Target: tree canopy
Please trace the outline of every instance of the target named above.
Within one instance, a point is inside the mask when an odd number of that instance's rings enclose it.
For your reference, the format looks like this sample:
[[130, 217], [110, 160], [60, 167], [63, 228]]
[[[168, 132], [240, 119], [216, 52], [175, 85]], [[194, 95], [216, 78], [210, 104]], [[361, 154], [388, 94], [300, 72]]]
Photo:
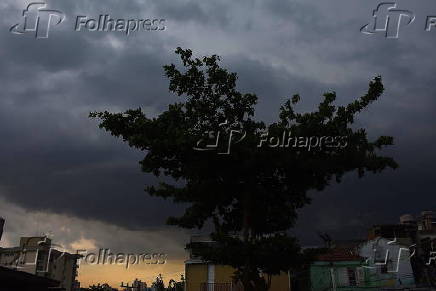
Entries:
[[307, 193], [312, 190], [320, 191], [335, 181], [339, 183], [345, 173], [355, 170], [360, 178], [367, 172], [377, 173], [387, 168], [396, 168], [397, 164], [392, 158], [381, 155], [378, 150], [393, 144], [393, 137], [382, 136], [372, 141], [368, 140], [366, 129], [352, 127], [358, 113], [380, 97], [384, 90], [381, 77], [377, 76], [370, 81], [367, 93], [344, 106], [335, 106], [336, 92], [324, 93], [318, 107], [312, 112], [297, 113], [295, 109], [301, 98], [298, 94], [291, 97], [279, 109], [276, 121], [270, 124], [254, 119], [255, 107], [258, 98], [255, 94], [238, 92], [236, 85], [237, 74], [219, 66], [220, 57], [216, 55], [194, 58], [191, 50], [178, 48], [176, 52], [180, 57], [184, 69], [180, 70], [173, 64], [164, 66], [165, 73], [169, 80], [169, 90], [179, 96], [180, 100], [156, 117], [147, 116], [140, 108], [119, 113], [103, 112], [93, 112], [89, 115], [100, 120], [99, 127], [122, 139], [131, 146], [144, 151], [144, 159], [140, 162], [143, 172], [173, 177], [174, 183], [162, 183], [158, 186], [148, 185], [146, 191], [152, 195], [171, 199], [176, 203], [190, 203], [181, 217], [170, 217], [167, 223], [186, 228], [202, 228], [208, 220], [213, 222], [214, 230], [211, 235], [219, 243], [213, 248], [205, 251], [203, 255], [206, 259], [233, 266], [237, 269], [236, 278], [242, 280], [244, 286], [254, 285], [251, 290], [266, 290], [269, 282], [259, 275], [259, 271], [270, 275], [289, 270], [299, 251], [297, 241], [286, 233], [295, 223], [298, 209], [310, 202]]

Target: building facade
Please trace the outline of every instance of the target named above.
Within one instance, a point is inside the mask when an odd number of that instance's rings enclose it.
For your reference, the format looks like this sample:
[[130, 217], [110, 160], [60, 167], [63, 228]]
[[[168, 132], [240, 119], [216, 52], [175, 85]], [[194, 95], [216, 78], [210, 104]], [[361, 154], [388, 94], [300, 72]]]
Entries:
[[370, 288], [366, 288], [368, 283], [367, 271], [362, 267], [363, 258], [358, 255], [349, 249], [341, 248], [334, 248], [329, 250], [324, 254], [317, 256], [317, 257], [310, 267], [310, 290], [342, 290], [346, 291], [359, 289], [360, 290], [374, 290]]
[[78, 267], [77, 262], [79, 255], [72, 254], [56, 250], [50, 239], [46, 237], [22, 237], [18, 247], [0, 249], [0, 266], [19, 271], [51, 279], [60, 282], [59, 287], [63, 288], [67, 291], [74, 291], [77, 284], [75, 280], [77, 276], [77, 271]]
[[410, 214], [401, 215], [399, 224], [388, 224], [376, 225], [371, 228], [369, 234], [369, 239], [372, 240], [378, 237], [382, 237], [392, 241], [394, 240], [414, 253], [411, 257], [411, 263], [415, 279], [415, 283], [420, 286], [428, 286], [436, 288], [436, 214], [432, 211], [422, 211], [420, 215], [414, 216]]
[[416, 287], [411, 261], [411, 254], [408, 247], [399, 243], [394, 240], [379, 237], [372, 240], [366, 241], [354, 246], [346, 248], [334, 248], [328, 249], [323, 255], [318, 255], [310, 267], [310, 290], [384, 290], [391, 289], [402, 290]]
[[415, 283], [414, 274], [411, 263], [411, 259], [412, 253], [408, 246], [400, 244], [397, 241], [379, 237], [363, 244], [359, 250], [359, 255], [365, 258], [364, 268], [366, 269], [367, 285], [371, 287], [376, 287], [385, 288], [389, 287], [396, 288], [410, 288], [415, 287]]
[[[241, 291], [243, 290], [240, 284], [234, 284], [233, 275], [236, 270], [230, 266], [217, 264], [203, 260], [198, 254], [198, 249], [212, 246], [215, 242], [204, 236], [193, 236], [191, 240], [189, 251], [189, 258], [185, 262], [185, 291]], [[277, 276], [272, 276], [271, 281], [271, 286], [270, 291], [290, 291], [290, 278], [287, 273], [283, 273]]]

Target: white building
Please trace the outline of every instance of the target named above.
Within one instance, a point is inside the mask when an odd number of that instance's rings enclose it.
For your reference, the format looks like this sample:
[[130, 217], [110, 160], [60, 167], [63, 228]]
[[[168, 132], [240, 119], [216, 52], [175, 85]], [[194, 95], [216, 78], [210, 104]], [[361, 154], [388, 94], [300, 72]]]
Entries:
[[401, 287], [410, 287], [415, 285], [415, 281], [410, 259], [413, 254], [413, 248], [408, 249], [410, 246], [401, 245], [397, 241], [379, 237], [366, 242], [359, 247], [359, 254], [361, 257], [366, 258], [366, 266], [373, 282], [379, 282], [380, 286]]

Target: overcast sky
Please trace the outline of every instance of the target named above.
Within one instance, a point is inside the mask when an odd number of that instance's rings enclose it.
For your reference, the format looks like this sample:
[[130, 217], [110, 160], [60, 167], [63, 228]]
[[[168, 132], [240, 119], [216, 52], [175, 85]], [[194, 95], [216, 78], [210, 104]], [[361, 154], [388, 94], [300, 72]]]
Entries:
[[[150, 116], [155, 116], [178, 99], [168, 91], [168, 80], [164, 77], [162, 66], [177, 61], [173, 51], [179, 46], [192, 49], [196, 56], [219, 54], [225, 67], [239, 74], [239, 90], [258, 94], [257, 118], [269, 121], [275, 121], [280, 104], [295, 93], [301, 93], [302, 99], [301, 110], [312, 110], [324, 91], [335, 90], [338, 96], [337, 104], [345, 104], [364, 94], [371, 77], [381, 74], [385, 85], [385, 95], [357, 118], [357, 125], [367, 128], [371, 136], [390, 135], [395, 136], [395, 146], [385, 153], [396, 158], [400, 166], [398, 170], [358, 179], [354, 173], [347, 176], [342, 185], [333, 185], [324, 193], [311, 193], [314, 203], [302, 210], [296, 233], [304, 246], [320, 244], [315, 232], [324, 231], [337, 238], [357, 238], [362, 236], [369, 225], [376, 223], [397, 223], [399, 215], [430, 209], [436, 210], [434, 185], [436, 154], [436, 85], [436, 27], [430, 32], [424, 30], [427, 16], [436, 14], [436, 2], [430, 0], [414, 1], [397, 1], [398, 9], [412, 11], [417, 18], [409, 25], [402, 24], [398, 39], [388, 39], [381, 33], [369, 35], [360, 32], [360, 28], [371, 21], [373, 11], [380, 2], [367, 0], [277, 0], [273, 1], [247, 0], [232, 1], [174, 0], [145, 1], [141, 0], [65, 0], [47, 1], [48, 8], [62, 11], [66, 17], [64, 22], [51, 28], [48, 39], [36, 39], [32, 33], [19, 35], [8, 32], [11, 26], [22, 21], [21, 14], [30, 1], [4, 0], [0, 3], [0, 166], [0, 215], [6, 218], [5, 236], [0, 245], [16, 245], [20, 236], [51, 232], [55, 240], [71, 248], [78, 245], [113, 248], [125, 251], [139, 251], [143, 248], [168, 252], [173, 268], [167, 274], [183, 270], [184, 244], [191, 233], [164, 226], [165, 218], [170, 214], [178, 214], [183, 209], [157, 198], [151, 198], [143, 191], [144, 185], [158, 181], [151, 176], [141, 173], [138, 163], [142, 154], [97, 128], [97, 121], [88, 119], [88, 112], [95, 110], [120, 111], [141, 106]], [[101, 14], [109, 14], [113, 19], [155, 18], [166, 19], [164, 31], [138, 31], [127, 36], [120, 32], [73, 31], [77, 15], [97, 18]], [[138, 274], [119, 276], [124, 282]], [[146, 276], [153, 276], [158, 270], [149, 269]], [[107, 280], [96, 276], [85, 281]]]

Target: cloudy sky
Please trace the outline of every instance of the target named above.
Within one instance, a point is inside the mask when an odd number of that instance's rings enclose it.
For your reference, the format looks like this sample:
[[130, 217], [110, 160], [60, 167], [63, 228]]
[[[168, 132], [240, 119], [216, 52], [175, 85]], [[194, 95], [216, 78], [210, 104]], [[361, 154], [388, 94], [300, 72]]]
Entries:
[[[34, 31], [19, 35], [8, 32], [10, 27], [22, 21], [22, 11], [31, 1], [3, 0], [0, 5], [0, 166], [0, 215], [7, 219], [2, 246], [16, 245], [20, 236], [50, 233], [54, 240], [71, 249], [82, 247], [89, 249], [110, 248], [126, 252], [155, 251], [168, 253], [168, 263], [163, 267], [150, 267], [128, 271], [81, 267], [80, 278], [84, 285], [107, 281], [114, 285], [139, 277], [149, 281], [160, 272], [168, 277], [178, 277], [183, 270], [184, 244], [192, 233], [165, 226], [165, 218], [184, 209], [160, 199], [150, 197], [143, 191], [144, 185], [158, 182], [152, 176], [141, 173], [138, 162], [143, 155], [97, 128], [97, 121], [88, 119], [88, 112], [95, 110], [120, 111], [141, 106], [150, 116], [155, 116], [178, 99], [169, 93], [167, 80], [163, 74], [162, 65], [177, 61], [174, 53], [175, 47], [191, 48], [197, 56], [216, 54], [222, 56], [224, 66], [239, 74], [239, 90], [258, 94], [257, 118], [269, 121], [275, 120], [280, 104], [297, 92], [302, 96], [301, 110], [311, 110], [324, 91], [335, 90], [338, 95], [337, 104], [345, 104], [364, 94], [370, 79], [376, 75], [382, 75], [386, 89], [383, 97], [360, 116], [356, 124], [368, 128], [370, 135], [394, 135], [396, 145], [385, 153], [394, 156], [400, 165], [398, 170], [358, 179], [355, 174], [349, 174], [341, 185], [333, 185], [324, 193], [312, 193], [313, 203], [301, 211], [300, 220], [295, 231], [303, 245], [319, 245], [316, 231], [325, 231], [337, 238], [353, 238], [362, 236], [369, 225], [376, 223], [396, 223], [400, 214], [436, 209], [434, 186], [436, 99], [436, 29], [425, 31], [427, 16], [436, 15], [436, 3], [432, 1], [397, 1], [398, 9], [411, 11], [417, 18], [409, 25], [402, 19], [398, 39], [387, 39], [383, 33], [362, 34], [360, 28], [371, 21], [373, 10], [382, 2], [369, 0], [277, 0], [273, 1], [251, 0], [230, 1], [172, 0], [147, 1], [139, 0], [48, 0], [48, 8], [62, 11], [66, 17], [63, 23], [51, 27], [48, 39], [35, 39]], [[165, 31], [137, 31], [127, 36], [120, 32], [74, 31], [77, 15], [96, 19], [102, 14], [121, 19], [165, 18]]]

